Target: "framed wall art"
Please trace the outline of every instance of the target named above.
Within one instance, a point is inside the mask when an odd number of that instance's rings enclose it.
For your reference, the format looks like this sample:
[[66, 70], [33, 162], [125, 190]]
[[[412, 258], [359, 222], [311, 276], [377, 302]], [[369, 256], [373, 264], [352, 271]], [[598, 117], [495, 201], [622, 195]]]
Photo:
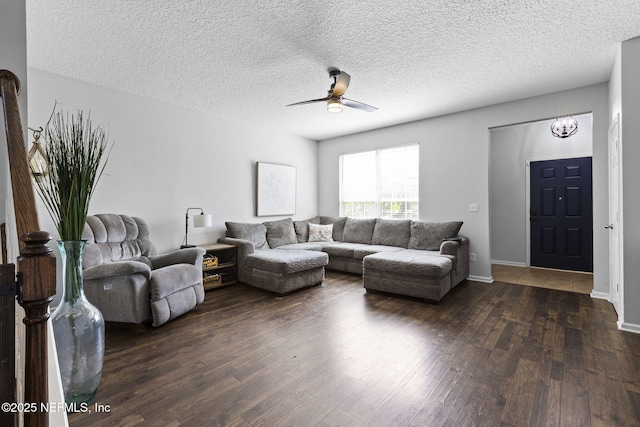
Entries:
[[261, 162], [257, 162], [257, 216], [293, 215], [296, 211], [296, 190], [297, 170], [295, 166], [291, 166], [267, 163]]

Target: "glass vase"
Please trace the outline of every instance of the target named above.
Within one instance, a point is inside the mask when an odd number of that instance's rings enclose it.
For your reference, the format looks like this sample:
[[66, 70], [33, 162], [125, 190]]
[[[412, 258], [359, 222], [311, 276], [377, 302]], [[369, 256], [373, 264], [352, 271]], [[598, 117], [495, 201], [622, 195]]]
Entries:
[[64, 283], [62, 299], [58, 306], [51, 316], [64, 395], [67, 403], [88, 403], [92, 401], [100, 384], [103, 363], [105, 326], [103, 317], [100, 311], [88, 301], [84, 294], [83, 285], [82, 254], [86, 243], [83, 239], [79, 241], [58, 241], [62, 264], [62, 275]]

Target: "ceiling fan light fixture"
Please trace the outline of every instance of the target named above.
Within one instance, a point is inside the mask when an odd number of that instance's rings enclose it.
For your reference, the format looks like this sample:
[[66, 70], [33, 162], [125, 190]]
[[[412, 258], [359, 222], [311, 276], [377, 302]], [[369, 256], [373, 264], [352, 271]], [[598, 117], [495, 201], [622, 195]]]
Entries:
[[334, 80], [328, 92], [326, 97], [289, 104], [286, 107], [293, 106], [304, 105], [314, 103], [327, 102], [327, 112], [336, 113], [342, 112], [344, 107], [347, 107], [363, 111], [370, 112], [376, 111], [377, 108], [358, 101], [346, 98], [343, 96], [348, 88], [350, 80], [350, 76], [346, 72], [335, 69], [330, 69], [329, 72], [330, 78]]
[[565, 138], [569, 137], [573, 135], [577, 132], [578, 128], [578, 124], [576, 119], [571, 116], [565, 116], [563, 117], [559, 117], [554, 120], [551, 126], [551, 131], [553, 136], [560, 138]]
[[327, 107], [327, 111], [333, 113], [337, 113], [342, 112], [343, 108], [339, 98], [333, 98], [328, 101]]

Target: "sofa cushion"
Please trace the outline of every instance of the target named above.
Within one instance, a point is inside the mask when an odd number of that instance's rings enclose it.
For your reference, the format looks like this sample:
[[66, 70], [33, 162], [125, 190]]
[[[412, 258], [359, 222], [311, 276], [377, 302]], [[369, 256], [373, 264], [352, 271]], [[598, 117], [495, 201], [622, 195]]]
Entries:
[[303, 243], [298, 243], [280, 246], [276, 249], [281, 250], [303, 250], [322, 251], [323, 245], [328, 244], [324, 242], [301, 242]]
[[[142, 245], [146, 241], [140, 234], [141, 229], [133, 218], [125, 215], [109, 214], [87, 215], [82, 237], [87, 240], [83, 257], [83, 268], [93, 267], [106, 262], [113, 262], [133, 259], [146, 254], [142, 252]], [[150, 242], [149, 247], [156, 250]]]
[[411, 226], [411, 236], [409, 240], [409, 249], [434, 250], [439, 250], [441, 244], [444, 238], [449, 238], [456, 237], [463, 223], [462, 221], [440, 222], [426, 222], [412, 221]]
[[95, 243], [116, 242], [120, 242], [124, 241], [127, 233], [125, 225], [120, 215], [114, 214], [101, 214], [93, 216], [88, 216], [87, 220], [93, 231]]
[[366, 256], [377, 253], [382, 252], [398, 252], [404, 249], [399, 247], [394, 246], [374, 245], [365, 245], [361, 247], [354, 248], [353, 253], [353, 259], [362, 259]]
[[309, 223], [309, 242], [330, 242], [334, 241], [332, 237], [333, 229], [333, 224], [325, 224], [327, 225], [315, 224]]
[[371, 244], [374, 228], [376, 223], [376, 219], [365, 219], [347, 218], [345, 223], [344, 230], [343, 241], [346, 242], [356, 243]]
[[298, 243], [298, 242], [292, 219], [290, 218], [275, 221], [264, 222], [266, 229], [266, 238], [268, 243], [271, 248], [275, 248], [282, 245]]
[[83, 269], [94, 267], [99, 265], [103, 263], [102, 253], [98, 245], [93, 244], [89, 245], [86, 245], [83, 253], [82, 262]]
[[247, 223], [225, 222], [228, 237], [236, 238], [251, 241], [257, 250], [268, 249], [266, 238], [266, 225], [259, 223]]
[[87, 240], [87, 244], [97, 243], [102, 242], [106, 242], [106, 238], [107, 234], [105, 226], [99, 218], [92, 215], [88, 215], [86, 220], [83, 232], [82, 238]]
[[407, 248], [411, 234], [411, 220], [405, 220], [383, 219], [378, 218], [376, 221], [372, 238], [372, 244], [377, 245], [394, 246], [403, 248]]
[[253, 253], [247, 257], [247, 266], [253, 268], [265, 271], [284, 275], [312, 269], [322, 267], [328, 264], [328, 257], [326, 253], [317, 251], [287, 250], [268, 250]]
[[343, 241], [343, 237], [344, 229], [347, 217], [340, 217], [320, 216], [319, 219], [320, 219], [319, 223], [324, 225], [329, 224], [333, 224], [333, 231], [332, 236], [334, 241]]
[[299, 220], [293, 221], [295, 231], [298, 243], [303, 243], [308, 241], [309, 235], [309, 223], [319, 224], [321, 219], [317, 216], [307, 220]]
[[[138, 217], [130, 217], [137, 224], [138, 235], [136, 239], [142, 255], [149, 257], [153, 256], [158, 254], [156, 247], [150, 239], [150, 235], [149, 228], [148, 224], [142, 219]], [[125, 219], [126, 218], [124, 215], [120, 215]], [[125, 221], [125, 225], [128, 223]]]
[[339, 242], [341, 243], [327, 244], [325, 245], [322, 250], [332, 257], [337, 257], [354, 258], [354, 250], [368, 247], [369, 245], [358, 243], [353, 243]]
[[396, 252], [381, 252], [365, 257], [363, 263], [366, 275], [366, 270], [374, 270], [383, 271], [400, 275], [409, 275], [431, 277], [442, 277], [450, 273], [453, 267], [452, 260], [448, 257], [424, 255], [409, 251], [400, 251]]

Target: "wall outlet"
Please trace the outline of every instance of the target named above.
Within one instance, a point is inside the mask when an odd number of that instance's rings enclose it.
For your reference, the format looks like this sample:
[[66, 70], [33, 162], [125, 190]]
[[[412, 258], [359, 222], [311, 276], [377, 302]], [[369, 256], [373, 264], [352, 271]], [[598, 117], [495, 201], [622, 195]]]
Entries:
[[471, 203], [473, 204], [469, 204], [469, 211], [472, 212], [478, 212], [479, 210], [479, 205], [476, 203]]
[[476, 255], [477, 254], [473, 253], [468, 254], [470, 255], [470, 261], [472, 262], [476, 262]]

